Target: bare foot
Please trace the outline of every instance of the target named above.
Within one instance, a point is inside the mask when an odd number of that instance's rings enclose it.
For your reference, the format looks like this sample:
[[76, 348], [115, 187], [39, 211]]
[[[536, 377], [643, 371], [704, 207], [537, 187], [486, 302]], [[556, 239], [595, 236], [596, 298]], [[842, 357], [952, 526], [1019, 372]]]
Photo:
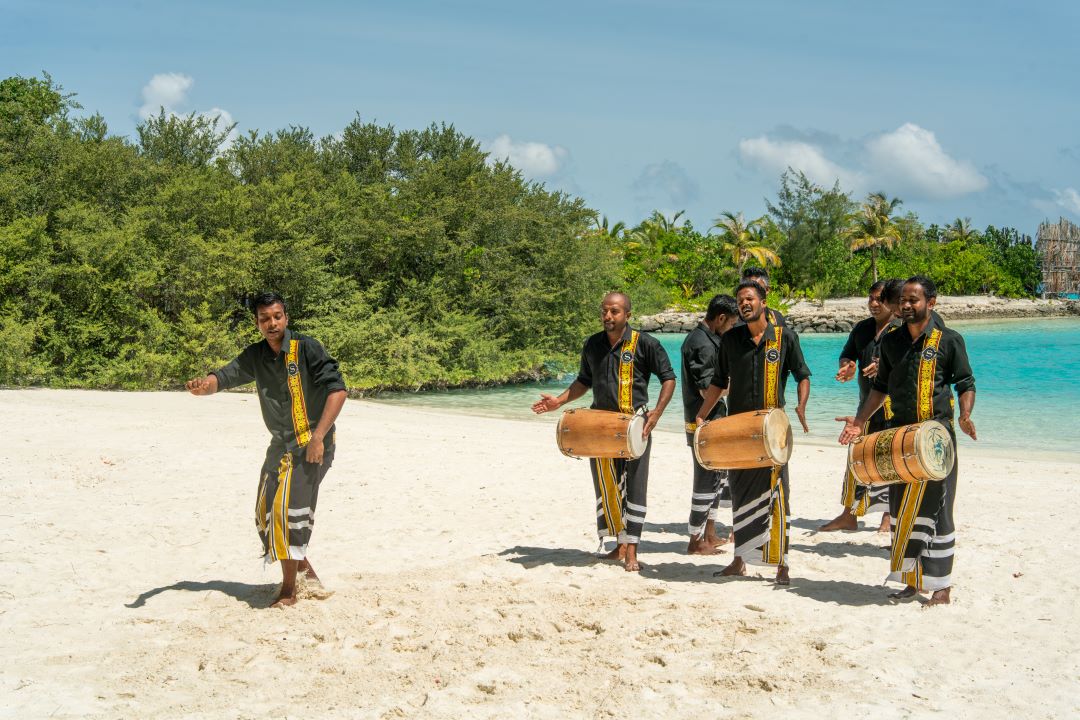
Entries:
[[299, 561], [298, 570], [301, 573], [310, 581], [314, 581], [320, 585], [322, 584], [313, 567], [307, 559]]
[[931, 607], [939, 605], [947, 605], [951, 603], [950, 594], [951, 588], [945, 588], [933, 592], [930, 598], [922, 607]]
[[714, 577], [746, 576], [746, 570], [745, 563], [741, 557], [735, 557], [732, 562], [721, 571], [712, 573]]
[[296, 590], [295, 586], [291, 588], [287, 588], [283, 585], [277, 596], [269, 607], [272, 608], [277, 608], [291, 606], [295, 605], [297, 602]]
[[624, 546], [625, 548], [625, 556], [624, 567], [627, 572], [635, 572], [639, 571], [641, 566], [637, 560], [637, 544], [631, 543]]
[[891, 532], [891, 517], [889, 513], [884, 513], [882, 517], [881, 522], [878, 529], [877, 533], [887, 534]]
[[819, 527], [819, 531], [827, 532], [836, 531], [848, 531], [857, 530], [858, 526], [857, 518], [851, 512], [849, 509], [845, 509], [841, 514], [826, 524]]
[[602, 559], [611, 560], [623, 561], [626, 556], [626, 544], [618, 544], [616, 548], [604, 555]]
[[716, 555], [722, 552], [717, 546], [709, 542], [709, 539], [706, 537], [702, 539], [690, 539], [687, 549], [687, 554], [694, 555]]
[[888, 597], [894, 600], [906, 600], [911, 599], [917, 596], [919, 592], [914, 586], [907, 586], [903, 590], [889, 594]]
[[778, 565], [775, 581], [775, 584], [785, 586], [790, 585], [789, 567], [785, 565]]
[[714, 547], [719, 547], [731, 541], [731, 538], [726, 539], [720, 538], [716, 533], [715, 524], [715, 520], [708, 520], [706, 524], [704, 536], [705, 542]]

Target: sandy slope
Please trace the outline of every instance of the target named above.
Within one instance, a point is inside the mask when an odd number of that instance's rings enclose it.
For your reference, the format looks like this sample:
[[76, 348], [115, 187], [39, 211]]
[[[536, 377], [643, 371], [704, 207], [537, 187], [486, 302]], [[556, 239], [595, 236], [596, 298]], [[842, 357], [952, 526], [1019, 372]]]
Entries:
[[183, 394], [5, 391], [0, 398], [7, 429], [0, 447], [0, 545], [0, 715], [14, 717], [761, 717], [781, 711], [788, 717], [817, 717], [852, 706], [880, 717], [1068, 717], [1080, 714], [1080, 656], [1076, 647], [1080, 463], [998, 458], [971, 452], [961, 458], [955, 605], [932, 610], [884, 601], [885, 552], [876, 533], [814, 534], [811, 529], [837, 512], [842, 449], [800, 444], [792, 461], [794, 522], [791, 588], [779, 590], [763, 579], [713, 580], [718, 561], [684, 556], [690, 458], [681, 436], [661, 433], [654, 448], [649, 518], [640, 577], [593, 561], [592, 500], [586, 465], [557, 453], [549, 424], [449, 415], [350, 401], [342, 415], [336, 463], [322, 489], [311, 558], [333, 595], [284, 610], [261, 610], [275, 589], [278, 570], [261, 566], [251, 512], [265, 438], [254, 396], [231, 394], [201, 400]]

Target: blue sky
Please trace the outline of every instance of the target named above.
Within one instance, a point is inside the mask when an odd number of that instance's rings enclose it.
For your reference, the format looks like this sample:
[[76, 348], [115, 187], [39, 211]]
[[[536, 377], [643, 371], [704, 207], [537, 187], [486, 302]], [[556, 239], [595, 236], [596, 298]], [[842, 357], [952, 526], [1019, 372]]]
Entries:
[[494, 153], [509, 158], [530, 178], [584, 197], [592, 208], [632, 224], [653, 210], [684, 211], [697, 227], [704, 228], [725, 209], [761, 215], [785, 166], [797, 166], [823, 185], [836, 180], [860, 197], [876, 189], [899, 197], [927, 223], [971, 216], [974, 226], [1011, 225], [1032, 235], [1043, 218], [1080, 220], [1080, 55], [1080, 2], [906, 2], [883, 7], [863, 2], [548, 1], [540, 2], [231, 2], [0, 2], [0, 71], [5, 76], [49, 72], [90, 111], [102, 112], [114, 133], [132, 136], [141, 114], [164, 103], [171, 111], [225, 112], [241, 131], [303, 125], [320, 135], [338, 132], [356, 116], [407, 129], [444, 121], [475, 137]]

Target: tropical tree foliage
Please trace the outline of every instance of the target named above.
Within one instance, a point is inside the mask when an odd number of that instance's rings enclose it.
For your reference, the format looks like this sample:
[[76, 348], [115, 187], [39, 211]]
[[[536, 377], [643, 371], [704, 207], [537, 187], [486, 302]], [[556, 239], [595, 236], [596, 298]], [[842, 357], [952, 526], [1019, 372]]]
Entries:
[[73, 99], [48, 78], [8, 78], [0, 83], [0, 324], [6, 339], [0, 383], [95, 387], [166, 388], [226, 361], [257, 335], [244, 301], [255, 292], [271, 288], [286, 295], [294, 328], [320, 337], [340, 361], [351, 388], [416, 387], [498, 382], [536, 375], [552, 362], [571, 362], [583, 336], [595, 328], [598, 297], [620, 284], [621, 251], [614, 233], [590, 233], [595, 215], [582, 201], [526, 181], [510, 166], [490, 161], [476, 141], [443, 124], [409, 131], [352, 120], [338, 136], [317, 139], [305, 128], [248, 133], [226, 148], [228, 130], [210, 117], [157, 114], [139, 125], [135, 142], [111, 135], [101, 116], [72, 120]]

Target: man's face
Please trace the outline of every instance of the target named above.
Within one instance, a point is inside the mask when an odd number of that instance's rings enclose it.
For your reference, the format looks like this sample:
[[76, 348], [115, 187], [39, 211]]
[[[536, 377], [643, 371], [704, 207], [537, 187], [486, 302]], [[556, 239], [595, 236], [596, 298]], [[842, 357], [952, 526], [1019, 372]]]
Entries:
[[623, 331], [629, 318], [629, 314], [625, 308], [621, 299], [616, 296], [604, 298], [601, 308], [601, 319], [606, 332], [619, 332]]
[[906, 283], [903, 289], [900, 305], [901, 317], [906, 321], [920, 323], [926, 320], [930, 311], [936, 303], [936, 298], [927, 300], [923, 286], [918, 283]]
[[288, 317], [282, 304], [275, 303], [271, 305], [259, 307], [256, 314], [256, 321], [259, 331], [267, 341], [277, 343], [281, 341], [288, 322]]
[[715, 332], [718, 335], [722, 335], [732, 328], [739, 319], [738, 315], [724, 315], [720, 316], [720, 323]]
[[868, 299], [868, 308], [871, 315], [876, 321], [887, 321], [892, 314], [892, 309], [881, 300], [882, 291], [880, 289], [869, 292]]
[[740, 290], [737, 296], [737, 302], [740, 313], [744, 321], [748, 323], [757, 320], [761, 315], [765, 306], [764, 302], [753, 288], [748, 287]]

